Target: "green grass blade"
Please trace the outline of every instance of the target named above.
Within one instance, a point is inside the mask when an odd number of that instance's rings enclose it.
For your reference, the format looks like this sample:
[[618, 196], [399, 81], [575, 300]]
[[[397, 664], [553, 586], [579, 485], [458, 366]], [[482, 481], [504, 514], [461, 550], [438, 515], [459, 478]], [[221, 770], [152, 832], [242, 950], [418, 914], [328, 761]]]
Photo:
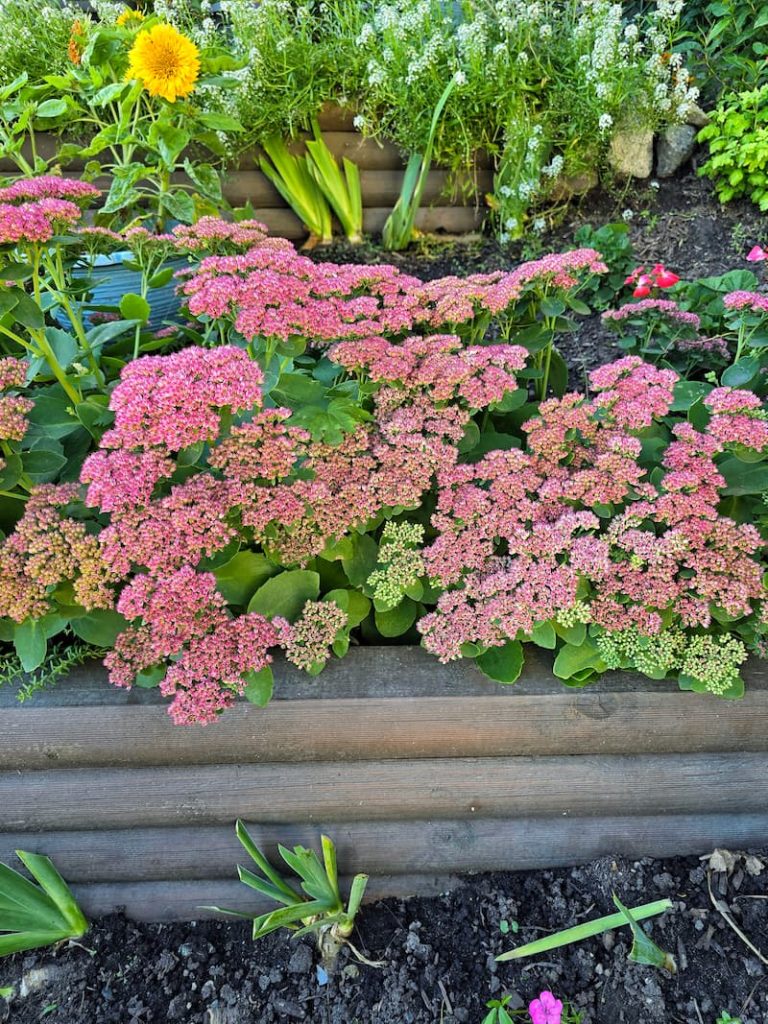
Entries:
[[[605, 916], [559, 932], [500, 955], [495, 958], [497, 962], [509, 961], [550, 951], [572, 943], [580, 941], [628, 924], [625, 914], [618, 913]], [[631, 912], [635, 921], [642, 920], [662, 913], [671, 908], [672, 902], [668, 898], [633, 908]]]
[[300, 894], [288, 884], [272, 866], [266, 857], [257, 847], [242, 820], [238, 819], [236, 823], [236, 835], [243, 847], [267, 879], [287, 896], [296, 901], [302, 898]]
[[400, 196], [384, 227], [382, 235], [385, 248], [396, 250], [405, 248], [412, 239], [416, 215], [420, 206], [432, 160], [435, 138], [442, 113], [455, 85], [455, 80], [452, 78], [441, 95], [434, 109], [426, 145], [423, 154], [412, 154], [407, 165]]
[[23, 951], [51, 945], [70, 937], [68, 930], [62, 931], [22, 931], [7, 935], [0, 935], [0, 957]]
[[[360, 193], [359, 176], [356, 166], [344, 157], [344, 173], [343, 175], [336, 158], [323, 138], [317, 122], [313, 121], [314, 140], [308, 141], [306, 145], [308, 156], [307, 166], [341, 224], [347, 238], [351, 241], [360, 241], [362, 234], [362, 202]], [[354, 168], [351, 173], [349, 167]]]
[[321, 842], [325, 874], [328, 882], [334, 891], [340, 902], [341, 901], [338, 883], [338, 874], [336, 850], [333, 842], [327, 835], [321, 835]]
[[281, 137], [274, 136], [261, 143], [268, 158], [260, 157], [260, 165], [261, 169], [313, 236], [324, 242], [330, 241], [332, 235], [331, 212], [325, 197], [309, 170], [307, 158], [291, 154]]
[[615, 904], [631, 929], [633, 936], [633, 942], [629, 957], [634, 962], [659, 968], [673, 974], [677, 973], [677, 966], [673, 956], [656, 945], [637, 923], [635, 916], [625, 907], [614, 893], [612, 897]]
[[359, 874], [354, 877], [351, 887], [347, 908], [347, 914], [350, 919], [354, 920], [360, 908], [369, 878], [367, 874]]
[[260, 877], [242, 866], [238, 866], [238, 872], [239, 880], [249, 887], [273, 900], [278, 903], [285, 905], [294, 905], [304, 901], [300, 895], [295, 895], [288, 897], [282, 890], [278, 889], [269, 882], [260, 878]]
[[45, 893], [53, 902], [64, 919], [71, 929], [71, 937], [78, 938], [87, 933], [89, 926], [71, 890], [48, 857], [23, 851], [17, 849], [16, 854], [27, 869], [38, 882]]

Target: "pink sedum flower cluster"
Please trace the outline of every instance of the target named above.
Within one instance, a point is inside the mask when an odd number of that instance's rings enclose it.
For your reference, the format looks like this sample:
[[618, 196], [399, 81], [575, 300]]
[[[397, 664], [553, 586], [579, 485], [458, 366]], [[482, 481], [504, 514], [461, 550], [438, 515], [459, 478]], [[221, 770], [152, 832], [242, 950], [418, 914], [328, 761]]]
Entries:
[[275, 248], [262, 244], [239, 256], [206, 258], [186, 278], [183, 289], [193, 316], [230, 319], [239, 333], [249, 340], [259, 337], [285, 339], [297, 334], [307, 338], [314, 345], [385, 335], [396, 338], [421, 327], [434, 330], [504, 313], [532, 287], [544, 290], [574, 288], [583, 275], [607, 271], [598, 253], [590, 249], [550, 255], [505, 272], [459, 278], [448, 277], [426, 284], [387, 265], [363, 266], [316, 263], [288, 248]]
[[[749, 393], [720, 388], [712, 394], [713, 421], [705, 433], [684, 422], [676, 427], [662, 461], [663, 476], [654, 483], [640, 464], [641, 442], [635, 435], [669, 412], [676, 375], [629, 356], [591, 374], [595, 400], [574, 394], [542, 403], [539, 416], [523, 426], [528, 433], [528, 451], [492, 452], [475, 464], [455, 466], [439, 476], [438, 506], [431, 522], [438, 536], [422, 554], [428, 574], [446, 588], [435, 610], [419, 621], [426, 648], [445, 662], [460, 657], [463, 644], [500, 646], [548, 620], [592, 622], [608, 632], [632, 630], [652, 637], [668, 626], [670, 617], [683, 628], [709, 627], [714, 606], [735, 617], [750, 616], [764, 593], [759, 556], [763, 544], [757, 529], [722, 516], [717, 508], [725, 482], [713, 460], [733, 434], [763, 446], [765, 420], [750, 418], [751, 432], [719, 423], [719, 417], [740, 416], [760, 402]], [[594, 512], [611, 510], [607, 520]]]
[[726, 309], [764, 313], [768, 312], [768, 294], [741, 290], [737, 290], [724, 296], [723, 303]]
[[637, 302], [625, 304], [616, 309], [605, 311], [602, 315], [603, 320], [618, 323], [629, 319], [654, 313], [660, 315], [674, 323], [678, 323], [698, 330], [701, 322], [699, 316], [692, 312], [682, 310], [676, 301], [666, 299], [646, 298]]

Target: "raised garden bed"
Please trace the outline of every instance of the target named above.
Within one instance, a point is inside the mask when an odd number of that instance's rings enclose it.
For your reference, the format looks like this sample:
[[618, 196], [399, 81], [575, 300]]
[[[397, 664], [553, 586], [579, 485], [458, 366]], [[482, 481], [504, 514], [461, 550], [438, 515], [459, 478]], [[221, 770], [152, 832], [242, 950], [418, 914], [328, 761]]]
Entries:
[[443, 891], [459, 873], [568, 865], [613, 852], [633, 857], [702, 853], [716, 845], [759, 846], [768, 843], [765, 779], [768, 772], [768, 667], [761, 661], [746, 666], [747, 696], [736, 703], [679, 691], [675, 685], [615, 672], [585, 690], [568, 690], [553, 678], [545, 656], [532, 649], [522, 681], [508, 689], [486, 681], [470, 663], [441, 666], [418, 648], [358, 648], [313, 682], [285, 663], [277, 668], [276, 700], [262, 711], [242, 702], [206, 730], [174, 727], [155, 691], [110, 689], [99, 666], [78, 671], [56, 689], [19, 708], [10, 689], [0, 690], [0, 860], [8, 860], [17, 847], [51, 855], [92, 916], [123, 907], [134, 919], [165, 920], [199, 917], [202, 904], [258, 907], [234, 876], [241, 853], [232, 822], [243, 817], [260, 844], [314, 843], [322, 830], [336, 839], [342, 871], [371, 873], [370, 897]]
[[[405, 165], [401, 153], [393, 144], [363, 137], [354, 127], [352, 113], [332, 106], [320, 114], [319, 124], [328, 147], [338, 159], [346, 157], [359, 167], [364, 209], [364, 231], [371, 234], [379, 234], [400, 193]], [[481, 227], [487, 211], [482, 196], [492, 188], [493, 174], [488, 156], [478, 157], [475, 179], [466, 189], [449, 180], [447, 171], [436, 169], [430, 171], [415, 226], [422, 231], [460, 235], [477, 230]], [[254, 210], [253, 216], [267, 225], [271, 234], [299, 241], [306, 237], [306, 230], [268, 179], [258, 168], [258, 151], [249, 149], [241, 155], [236, 166], [224, 172], [222, 183], [224, 197], [235, 207], [250, 203]], [[55, 156], [59, 143], [55, 136], [40, 134], [36, 138], [36, 151], [49, 160]], [[75, 158], [67, 167], [63, 176], [80, 179], [85, 160]], [[1, 160], [0, 174], [18, 174], [15, 165], [10, 160]], [[105, 178], [95, 183], [107, 191], [111, 179]], [[186, 180], [184, 174], [173, 176], [177, 180]], [[300, 140], [295, 147], [299, 152], [303, 147]]]

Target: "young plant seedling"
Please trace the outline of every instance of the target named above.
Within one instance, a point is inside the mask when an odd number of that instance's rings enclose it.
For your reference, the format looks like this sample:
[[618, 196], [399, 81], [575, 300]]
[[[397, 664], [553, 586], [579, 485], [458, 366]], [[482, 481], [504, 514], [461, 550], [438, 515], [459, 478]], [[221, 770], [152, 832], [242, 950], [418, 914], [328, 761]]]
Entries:
[[[662, 913], [673, 907], [670, 899], [664, 899], [633, 908], [631, 913], [622, 907], [622, 912], [599, 918], [559, 932], [502, 954], [495, 958], [497, 962], [511, 961], [546, 952], [599, 935], [607, 931], [632, 923], [637, 927], [636, 922]], [[622, 905], [616, 899], [617, 907]]]
[[673, 974], [677, 973], [677, 967], [674, 957], [669, 953], [664, 951], [654, 943], [638, 924], [636, 918], [621, 902], [615, 894], [613, 894], [613, 902], [624, 916], [633, 933], [633, 943], [629, 956], [631, 960], [637, 963], [653, 966]]
[[37, 885], [6, 865], [0, 863], [0, 956], [54, 944], [69, 939], [78, 939], [88, 931], [88, 924], [71, 891], [50, 860], [44, 856], [17, 850], [16, 854], [36, 881]]
[[309, 231], [310, 236], [303, 248], [308, 249], [327, 244], [332, 240], [332, 224], [331, 211], [325, 195], [310, 169], [308, 158], [291, 153], [283, 140], [277, 135], [263, 141], [262, 145], [266, 155], [260, 158], [261, 170], [274, 186]]
[[283, 906], [258, 916], [216, 907], [207, 908], [226, 914], [251, 919], [253, 923], [253, 940], [258, 939], [283, 927], [293, 930], [295, 937], [316, 933], [318, 947], [326, 965], [332, 966], [342, 946], [346, 944], [360, 961], [371, 966], [380, 966], [365, 958], [351, 943], [350, 939], [368, 880], [368, 875], [360, 874], [354, 876], [346, 909], [339, 888], [336, 852], [332, 839], [321, 835], [322, 863], [315, 851], [299, 846], [292, 851], [278, 845], [280, 856], [301, 882], [302, 894], [275, 870], [265, 856], [256, 846], [242, 821], [236, 823], [237, 837], [264, 877], [238, 865], [240, 881]]

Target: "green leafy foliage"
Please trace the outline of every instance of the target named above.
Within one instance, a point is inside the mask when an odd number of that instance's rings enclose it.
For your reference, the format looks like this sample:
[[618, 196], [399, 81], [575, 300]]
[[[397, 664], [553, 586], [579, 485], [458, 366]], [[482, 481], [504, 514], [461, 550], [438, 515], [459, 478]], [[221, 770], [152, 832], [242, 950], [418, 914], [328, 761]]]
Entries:
[[16, 855], [36, 882], [31, 881], [8, 866], [0, 863], [0, 956], [54, 944], [63, 940], [80, 938], [88, 931], [88, 924], [68, 886], [47, 856], [17, 850]]
[[768, 83], [759, 88], [737, 93], [729, 93], [720, 100], [709, 124], [700, 130], [699, 141], [709, 143], [709, 157], [699, 172], [711, 178], [720, 201], [724, 203], [740, 197], [747, 197], [763, 211], [768, 210]]
[[[322, 949], [327, 950], [327, 940], [340, 946], [352, 933], [368, 880], [368, 875], [360, 874], [354, 876], [346, 906], [340, 892], [335, 845], [328, 836], [321, 835], [322, 861], [315, 851], [299, 845], [291, 851], [282, 846], [278, 847], [280, 857], [299, 882], [301, 891], [290, 881], [276, 871], [265, 855], [255, 844], [243, 822], [238, 820], [235, 831], [240, 842], [257, 867], [259, 874], [242, 867], [238, 868], [240, 880], [250, 888], [280, 904], [280, 908], [253, 918], [253, 940], [258, 939], [285, 927], [298, 936], [316, 932]], [[220, 913], [250, 918], [247, 914], [214, 907]]]
[[[624, 907], [623, 911], [592, 920], [524, 945], [495, 957], [497, 962], [506, 962], [544, 953], [593, 937], [629, 923], [628, 916], [629, 912]], [[665, 899], [637, 906], [631, 910], [631, 922], [634, 926], [637, 922], [663, 913], [672, 907], [672, 900]]]

